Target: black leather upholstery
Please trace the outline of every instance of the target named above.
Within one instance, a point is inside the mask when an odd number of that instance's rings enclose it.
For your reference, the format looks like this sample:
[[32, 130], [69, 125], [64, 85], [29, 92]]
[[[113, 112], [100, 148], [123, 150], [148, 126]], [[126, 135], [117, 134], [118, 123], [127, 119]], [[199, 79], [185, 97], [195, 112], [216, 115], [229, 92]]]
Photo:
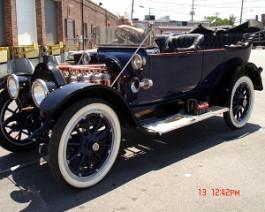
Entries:
[[200, 49], [202, 48], [200, 46], [203, 41], [204, 37], [204, 35], [200, 34], [180, 34], [178, 35], [171, 36], [165, 35], [161, 35], [156, 38], [156, 42], [159, 48], [160, 48], [160, 52], [165, 53], [173, 52], [184, 51]]
[[219, 33], [213, 34], [215, 33], [208, 34], [202, 35], [204, 34], [193, 33], [195, 34], [181, 34], [172, 36], [166, 35], [161, 35], [157, 36], [156, 41], [161, 53], [166, 53], [184, 51], [194, 50], [201, 49], [211, 49], [222, 48], [226, 45], [236, 44], [238, 41], [242, 41], [243, 35], [242, 33]]
[[204, 41], [202, 44], [203, 49], [211, 49], [222, 48], [226, 45], [236, 44], [238, 41], [242, 41], [243, 36], [242, 33], [222, 33], [218, 34], [209, 34], [205, 35]]
[[168, 35], [159, 35], [157, 36], [155, 41], [160, 50], [161, 54], [162, 53], [166, 52], [166, 43], [170, 36]]
[[204, 37], [204, 35], [200, 34], [179, 34], [181, 35], [177, 35], [173, 36], [167, 40], [166, 47], [167, 51], [170, 52], [186, 51], [191, 50], [201, 49], [200, 45], [202, 44]]

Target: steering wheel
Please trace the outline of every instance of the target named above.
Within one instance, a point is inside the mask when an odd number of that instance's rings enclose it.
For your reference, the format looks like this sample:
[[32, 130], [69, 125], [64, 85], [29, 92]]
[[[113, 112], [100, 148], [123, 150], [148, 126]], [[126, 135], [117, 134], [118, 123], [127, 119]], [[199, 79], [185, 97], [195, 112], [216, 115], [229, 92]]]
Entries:
[[123, 41], [128, 42], [128, 41], [134, 43], [138, 41], [139, 41], [139, 37], [138, 34], [129, 29], [125, 28], [121, 26], [120, 26], [116, 28], [115, 33], [118, 38]]

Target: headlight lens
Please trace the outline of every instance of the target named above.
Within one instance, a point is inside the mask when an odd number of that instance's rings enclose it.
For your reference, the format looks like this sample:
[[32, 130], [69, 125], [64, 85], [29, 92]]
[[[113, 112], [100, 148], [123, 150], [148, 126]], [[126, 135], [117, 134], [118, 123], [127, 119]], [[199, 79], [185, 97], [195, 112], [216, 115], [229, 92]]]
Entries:
[[82, 61], [84, 65], [87, 64], [89, 64], [91, 60], [91, 58], [89, 54], [90, 53], [85, 53], [81, 56], [83, 56]]
[[15, 99], [18, 97], [19, 93], [19, 89], [20, 89], [18, 77], [14, 74], [12, 74], [8, 77], [7, 82], [7, 88], [10, 98]]
[[145, 66], [145, 59], [142, 58], [139, 54], [135, 54], [131, 62], [133, 68], [138, 70], [142, 68], [143, 66], [144, 64]]
[[32, 96], [33, 100], [36, 105], [37, 106], [39, 107], [42, 101], [47, 97], [49, 92], [48, 88], [46, 84], [43, 80], [39, 79], [37, 79], [37, 80], [33, 82], [32, 87]]

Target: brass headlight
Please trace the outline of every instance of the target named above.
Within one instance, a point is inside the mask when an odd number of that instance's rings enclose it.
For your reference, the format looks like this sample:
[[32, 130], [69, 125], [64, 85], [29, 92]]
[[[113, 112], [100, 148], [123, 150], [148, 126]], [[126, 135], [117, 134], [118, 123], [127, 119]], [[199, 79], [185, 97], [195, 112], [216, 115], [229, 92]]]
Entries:
[[8, 77], [7, 82], [7, 88], [10, 98], [15, 99], [18, 97], [19, 93], [19, 91], [20, 87], [18, 77], [14, 74], [12, 74]]
[[37, 79], [37, 80], [33, 82], [32, 87], [32, 97], [35, 104], [35, 105], [39, 107], [42, 101], [47, 97], [49, 92], [48, 88], [46, 84], [43, 80], [39, 79]]
[[139, 54], [135, 54], [131, 62], [133, 68], [138, 70], [142, 68], [145, 63], [146, 63], [145, 58], [142, 58]]

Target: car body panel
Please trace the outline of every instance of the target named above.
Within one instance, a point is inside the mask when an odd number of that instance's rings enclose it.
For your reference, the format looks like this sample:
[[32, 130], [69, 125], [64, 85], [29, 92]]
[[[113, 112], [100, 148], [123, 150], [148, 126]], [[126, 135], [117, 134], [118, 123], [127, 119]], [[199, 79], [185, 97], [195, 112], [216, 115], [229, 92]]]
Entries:
[[[196, 87], [199, 83], [201, 79], [201, 74], [203, 63], [203, 52], [191, 52], [187, 54], [183, 53], [168, 54], [152, 55], [150, 58], [150, 74], [150, 78], [154, 81], [154, 86], [150, 89], [151, 93], [151, 98], [159, 98], [157, 99], [167, 98], [169, 96], [187, 93]], [[163, 63], [160, 62], [163, 61]]]

